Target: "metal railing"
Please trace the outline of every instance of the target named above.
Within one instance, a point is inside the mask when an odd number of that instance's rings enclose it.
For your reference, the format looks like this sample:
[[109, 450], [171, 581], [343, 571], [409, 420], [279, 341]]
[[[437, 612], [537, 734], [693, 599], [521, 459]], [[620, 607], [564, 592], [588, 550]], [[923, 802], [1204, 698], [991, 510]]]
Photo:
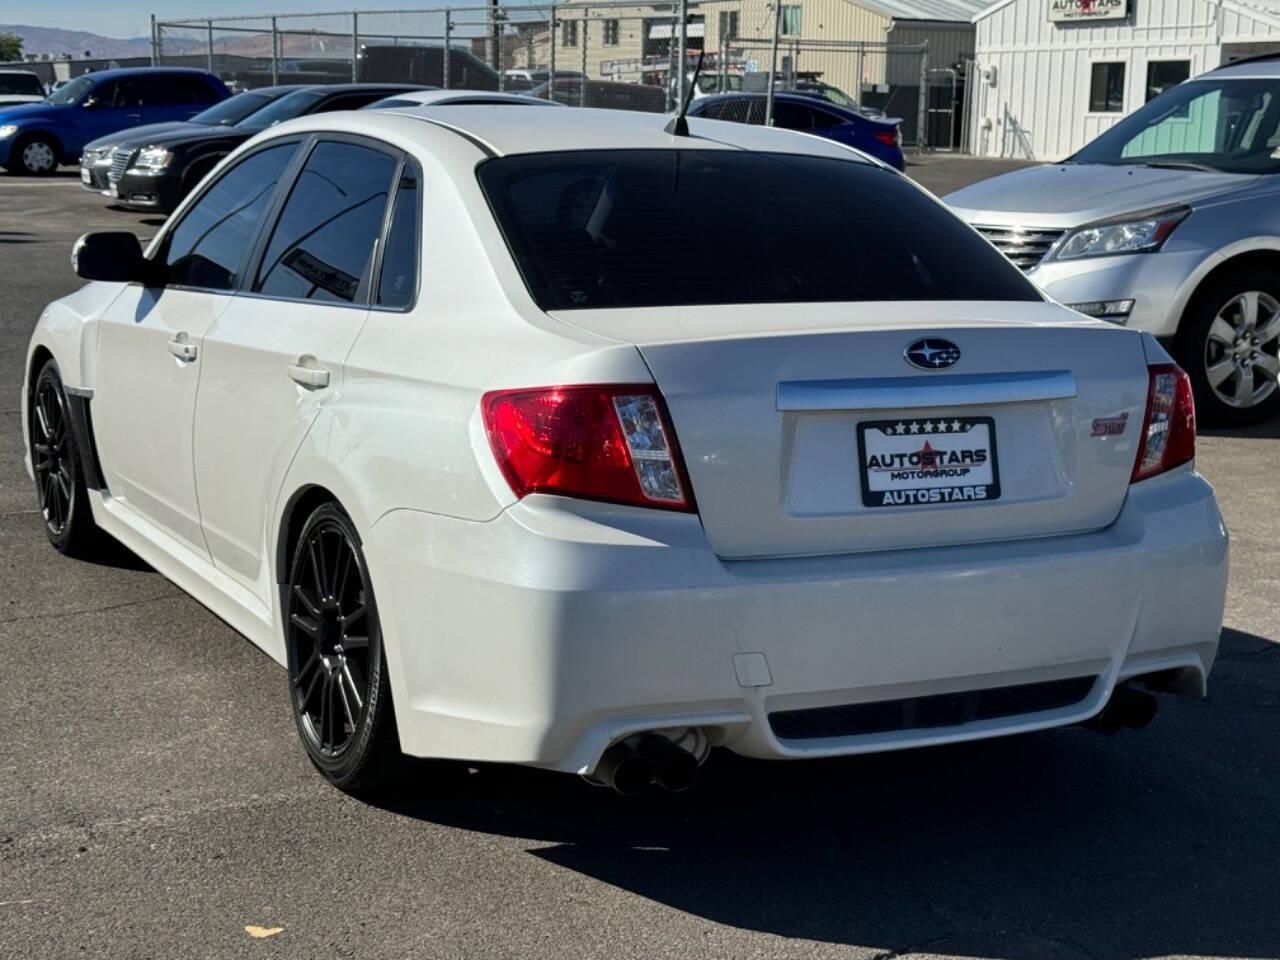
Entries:
[[832, 29], [803, 22], [803, 4], [772, 3], [765, 0], [672, 0], [644, 4], [614, 0], [564, 0], [556, 3], [224, 16], [174, 20], [151, 17], [152, 62], [201, 66], [219, 75], [235, 90], [280, 83], [403, 82], [443, 87], [532, 92], [570, 104], [661, 111], [673, 110], [688, 89], [695, 64], [703, 57], [696, 96], [719, 92], [747, 91], [765, 94], [765, 116], [752, 122], [772, 121], [775, 91], [802, 90], [874, 113], [901, 118], [903, 142], [921, 149], [929, 142], [929, 87], [940, 82], [929, 74], [928, 45], [896, 46], [856, 37], [832, 39]]

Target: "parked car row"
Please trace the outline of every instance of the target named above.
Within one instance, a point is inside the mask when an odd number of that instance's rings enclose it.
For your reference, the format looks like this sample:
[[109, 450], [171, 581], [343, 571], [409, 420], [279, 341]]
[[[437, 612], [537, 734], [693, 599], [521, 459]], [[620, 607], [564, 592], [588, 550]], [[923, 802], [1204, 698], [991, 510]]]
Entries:
[[1190, 376], [1201, 418], [1233, 427], [1259, 422], [1280, 411], [1280, 59], [1273, 55], [1212, 70], [1164, 92], [1061, 163], [1032, 167], [979, 183], [944, 198], [1052, 297], [1088, 314], [1160, 337]]
[[242, 93], [181, 124], [151, 126], [123, 131], [87, 144], [81, 163], [81, 180], [86, 188], [107, 194], [117, 204], [131, 210], [170, 212], [227, 153], [260, 131], [286, 120], [317, 113], [359, 109], [384, 98], [421, 89], [406, 84], [332, 84], [305, 86], [278, 86]]
[[[1081, 312], [1157, 335], [1189, 371], [1202, 418], [1225, 424], [1255, 423], [1280, 411], [1280, 228], [1274, 224], [1280, 166], [1280, 62], [1263, 59], [1216, 70], [1164, 93], [1062, 163], [1035, 167], [974, 185], [948, 197], [946, 202], [1051, 295]], [[373, 106], [442, 105], [447, 102], [420, 85], [384, 83], [290, 85], [259, 88], [229, 99], [217, 78], [196, 70], [112, 70], [79, 78], [40, 103], [0, 110], [0, 164], [38, 174], [79, 156], [82, 184], [128, 209], [169, 213], [233, 148], [275, 123], [305, 115]], [[866, 116], [837, 89], [811, 81], [805, 90], [774, 93], [771, 125], [847, 145], [901, 171], [905, 167], [898, 120]], [[657, 112], [667, 104], [661, 87], [560, 76], [533, 86], [526, 96], [488, 91], [448, 91], [448, 102], [485, 102], [485, 98]], [[767, 111], [765, 94], [747, 92], [707, 93], [699, 76], [688, 112], [691, 117], [762, 125]], [[428, 69], [446, 69], [443, 51], [432, 61], [429, 48], [406, 48], [398, 54]], [[720, 88], [729, 76], [712, 76]]]

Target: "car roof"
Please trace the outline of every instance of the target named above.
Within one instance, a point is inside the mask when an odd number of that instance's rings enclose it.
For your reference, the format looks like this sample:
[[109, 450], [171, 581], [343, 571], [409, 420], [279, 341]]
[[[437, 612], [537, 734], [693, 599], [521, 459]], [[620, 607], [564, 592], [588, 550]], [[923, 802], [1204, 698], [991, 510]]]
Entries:
[[464, 104], [505, 104], [546, 106], [551, 105], [561, 106], [550, 101], [515, 93], [460, 89], [421, 89], [398, 94], [393, 94], [388, 98], [411, 100], [418, 105], [425, 106], [441, 104], [457, 105]]
[[[98, 79], [109, 79], [124, 76], [133, 76], [151, 73], [182, 74], [218, 79], [204, 69], [186, 67], [146, 66], [144, 67], [127, 67], [113, 68], [90, 72], [80, 76], [88, 76]], [[75, 76], [72, 80], [80, 78]]]
[[859, 152], [828, 139], [777, 128], [690, 117], [690, 136], [676, 136], [665, 131], [672, 117], [664, 114], [635, 111], [586, 108], [555, 110], [517, 110], [501, 105], [456, 105], [445, 111], [403, 109], [348, 111], [313, 115], [284, 122], [269, 129], [271, 137], [290, 133], [328, 131], [383, 136], [388, 140], [425, 146], [436, 140], [440, 127], [454, 132], [490, 156], [569, 151], [641, 149], [665, 149], [750, 150], [815, 155], [877, 164]]
[[1199, 75], [1191, 80], [1230, 78], [1280, 78], [1280, 54], [1265, 54], [1252, 58], [1246, 58]]
[[364, 83], [320, 84], [301, 85], [299, 89], [307, 89], [327, 93], [344, 93], [385, 90], [390, 93], [413, 92], [433, 89], [427, 85], [417, 84], [366, 82]]

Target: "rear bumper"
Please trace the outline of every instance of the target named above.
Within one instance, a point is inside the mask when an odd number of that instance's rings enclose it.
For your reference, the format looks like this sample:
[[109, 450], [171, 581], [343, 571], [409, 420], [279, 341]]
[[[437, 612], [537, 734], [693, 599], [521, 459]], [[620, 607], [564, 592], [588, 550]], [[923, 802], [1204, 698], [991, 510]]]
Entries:
[[[723, 562], [712, 553], [696, 517], [531, 496], [489, 523], [469, 523], [411, 511], [392, 511], [373, 525], [365, 544], [383, 623], [402, 746], [409, 754], [529, 763], [567, 771], [589, 771], [610, 743], [634, 731], [701, 726], [715, 743], [755, 757], [793, 758], [841, 755], [987, 737], [1079, 722], [1101, 710], [1116, 682], [1168, 669], [1186, 692], [1202, 693], [1217, 649], [1227, 577], [1227, 536], [1210, 487], [1188, 468], [1133, 487], [1115, 524], [1094, 533], [1007, 543], [797, 559]], [[776, 713], [1054, 682], [1092, 677], [1067, 703], [1027, 712], [934, 721], [928, 726], [846, 735], [778, 736], [769, 718]]]

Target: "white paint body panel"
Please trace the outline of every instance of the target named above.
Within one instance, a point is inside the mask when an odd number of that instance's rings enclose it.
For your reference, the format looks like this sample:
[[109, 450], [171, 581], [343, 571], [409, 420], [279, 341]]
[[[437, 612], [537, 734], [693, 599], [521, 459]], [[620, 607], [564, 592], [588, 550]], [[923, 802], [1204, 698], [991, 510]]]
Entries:
[[[1125, 477], [1134, 452], [1078, 435], [1087, 417], [1139, 409], [1153, 342], [1046, 304], [877, 304], [745, 307], [546, 315], [530, 300], [473, 176], [485, 144], [504, 151], [672, 145], [660, 118], [614, 112], [455, 107], [447, 115], [471, 140], [434, 119], [376, 111], [289, 122], [250, 142], [312, 129], [364, 133], [406, 150], [421, 164], [424, 219], [419, 299], [406, 313], [207, 294], [171, 315], [168, 290], [134, 328], [123, 324], [150, 293], [116, 284], [92, 284], [47, 309], [29, 348], [56, 357], [69, 386], [91, 391], [109, 489], [90, 496], [97, 523], [283, 663], [279, 544], [296, 494], [321, 486], [342, 504], [360, 533], [378, 599], [402, 746], [410, 754], [527, 763], [568, 771], [590, 770], [609, 743], [630, 732], [692, 724], [706, 727], [716, 742], [752, 756], [795, 757], [840, 754], [986, 736], [1078, 721], [1100, 709], [1118, 679], [1158, 669], [1182, 669], [1201, 692], [1215, 653], [1225, 593], [1227, 538], [1210, 487], [1188, 466], [1130, 488]], [[815, 434], [780, 501], [777, 438], [789, 413], [776, 407], [780, 381], [914, 376], [900, 352], [922, 330], [967, 341], [972, 374], [1070, 368], [1046, 379], [1047, 399], [1008, 403], [1002, 462], [1012, 490], [1056, 483], [1056, 498], [1026, 505], [1024, 528], [989, 528], [925, 509], [867, 527], [845, 519], [801, 536], [777, 510], [811, 511], [842, 464], [822, 454], [840, 445]], [[517, 501], [495, 464], [479, 411], [487, 390], [555, 384], [656, 382], [669, 395], [678, 438], [705, 461], [692, 477], [701, 516], [536, 496]], [[915, 696], [1077, 676], [1099, 677], [1088, 699], [1067, 710], [954, 727], [802, 743], [778, 741], [767, 722], [769, 711]], [[205, 547], [137, 493], [163, 471], [193, 477]], [[694, 140], [701, 149], [815, 149], [813, 139], [736, 125], [737, 142]], [[719, 416], [741, 462], [705, 463], [714, 434], [698, 404]], [[307, 392], [284, 369], [305, 353], [331, 374], [328, 387]], [[195, 367], [174, 371], [163, 337], [181, 327], [199, 346]], [[1046, 467], [1016, 453], [1033, 441], [1063, 454]], [[837, 409], [816, 433], [848, 430], [857, 412]], [[748, 457], [753, 426], [773, 449], [773, 463]], [[100, 329], [111, 324], [112, 370], [98, 360]], [[736, 482], [759, 517], [732, 515]], [[155, 440], [127, 436], [140, 420], [164, 428]], [[1082, 507], [1053, 527], [1042, 522], [1070, 502]], [[185, 438], [171, 427], [193, 404]], [[749, 560], [760, 551], [807, 554]]]

